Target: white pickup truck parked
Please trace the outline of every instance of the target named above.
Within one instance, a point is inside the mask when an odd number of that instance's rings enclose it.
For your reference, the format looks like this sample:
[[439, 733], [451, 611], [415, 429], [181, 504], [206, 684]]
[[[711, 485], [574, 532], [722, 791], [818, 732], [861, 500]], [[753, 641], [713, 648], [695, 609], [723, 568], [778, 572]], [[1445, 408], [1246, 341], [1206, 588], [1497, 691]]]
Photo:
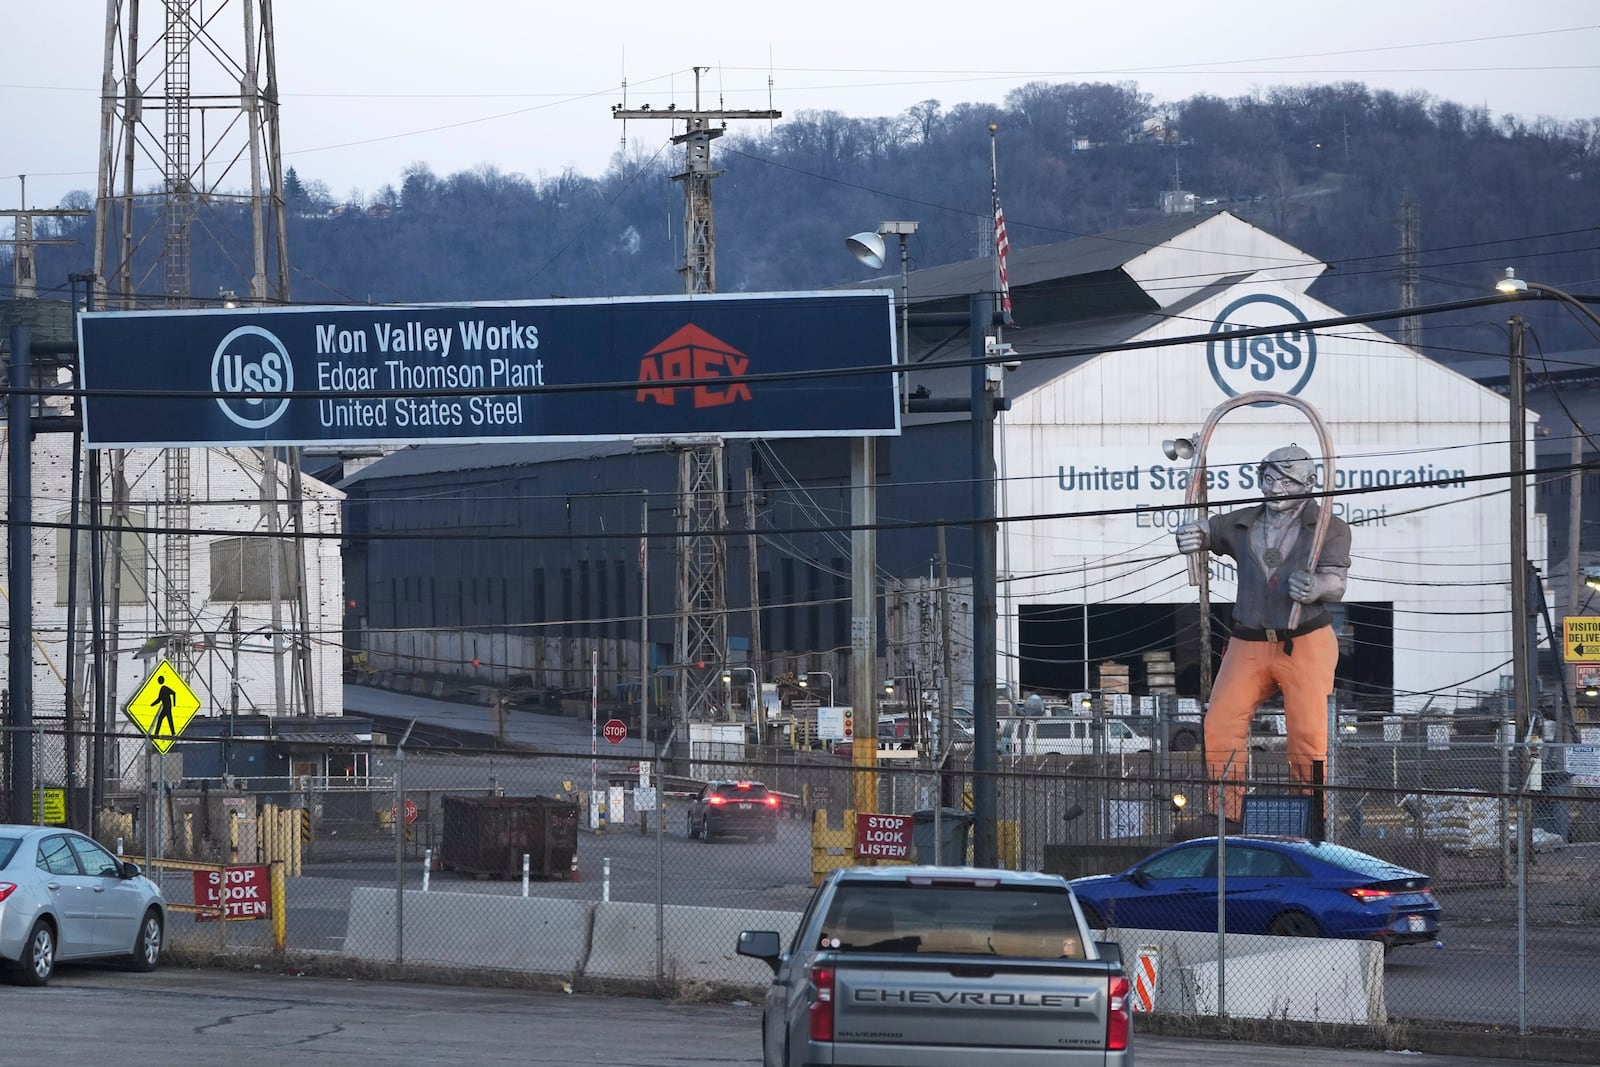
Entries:
[[842, 869], [831, 873], [816, 890], [787, 948], [776, 931], [745, 931], [739, 935], [737, 952], [767, 961], [775, 973], [761, 1015], [764, 1067], [1014, 1067], [1018, 1065], [1132, 1065], [1130, 991], [1116, 943], [1095, 943], [1067, 882], [1056, 875], [988, 869], [913, 866]]

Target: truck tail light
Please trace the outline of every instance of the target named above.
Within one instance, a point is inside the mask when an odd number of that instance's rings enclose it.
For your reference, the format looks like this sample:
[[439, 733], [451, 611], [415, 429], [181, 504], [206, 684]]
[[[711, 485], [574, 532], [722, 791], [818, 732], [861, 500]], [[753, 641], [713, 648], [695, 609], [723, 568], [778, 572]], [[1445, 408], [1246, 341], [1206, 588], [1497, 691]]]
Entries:
[[834, 1027], [834, 992], [835, 970], [832, 965], [818, 964], [812, 967], [810, 980], [814, 993], [809, 1015], [809, 1032], [811, 1040], [832, 1042]]
[[1109, 979], [1107, 1010], [1107, 1028], [1106, 1047], [1108, 1051], [1122, 1051], [1128, 1048], [1131, 1029], [1131, 1005], [1129, 1000], [1130, 984], [1126, 977], [1118, 975]]
[[0, 903], [5, 900], [15, 891], [17, 887], [15, 883], [5, 882], [0, 882]]

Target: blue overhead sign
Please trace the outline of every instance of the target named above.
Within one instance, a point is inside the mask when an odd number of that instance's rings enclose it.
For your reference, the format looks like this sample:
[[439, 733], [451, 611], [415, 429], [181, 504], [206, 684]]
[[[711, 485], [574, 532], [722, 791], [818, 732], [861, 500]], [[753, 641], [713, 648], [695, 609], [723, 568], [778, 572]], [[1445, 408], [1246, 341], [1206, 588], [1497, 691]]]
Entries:
[[79, 317], [79, 339], [85, 444], [91, 448], [443, 443], [625, 439], [639, 436], [712, 435], [727, 437], [868, 436], [899, 433], [898, 375], [890, 373], [828, 374], [891, 367], [897, 344], [891, 291], [757, 294], [374, 308], [332, 307], [87, 313]]

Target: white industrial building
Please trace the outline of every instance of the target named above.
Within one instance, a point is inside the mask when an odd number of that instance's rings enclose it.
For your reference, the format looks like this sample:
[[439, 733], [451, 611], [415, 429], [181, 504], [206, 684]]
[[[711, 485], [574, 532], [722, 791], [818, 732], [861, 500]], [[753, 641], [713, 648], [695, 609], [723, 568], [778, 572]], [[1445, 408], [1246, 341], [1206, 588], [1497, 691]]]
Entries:
[[[279, 615], [284, 653], [275, 656], [271, 637], [274, 614], [268, 579], [268, 509], [263, 503], [262, 454], [251, 449], [221, 448], [189, 450], [189, 499], [184, 510], [167, 501], [165, 453], [156, 449], [124, 452], [127, 511], [116, 644], [107, 657], [106, 725], [124, 738], [107, 760], [109, 779], [131, 785], [141, 780], [141, 755], [148, 746], [121, 710], [162, 656], [168, 657], [201, 702], [196, 716], [342, 714], [342, 572], [339, 541], [342, 492], [303, 477], [303, 552], [309, 640], [310, 694], [290, 652], [301, 638], [295, 607], [297, 561], [291, 538], [282, 538]], [[72, 435], [51, 433], [37, 435], [32, 444], [33, 516], [33, 720], [50, 732], [38, 769], [42, 785], [60, 786], [64, 764], [60, 736], [67, 704], [68, 659], [76, 695], [75, 731], [93, 730], [96, 704], [91, 655], [90, 532], [80, 532], [73, 633], [68, 632], [68, 584], [72, 513]], [[105, 534], [105, 634], [111, 636], [112, 535]], [[80, 474], [79, 524], [91, 523], [86, 459]], [[185, 517], [187, 550], [174, 553], [169, 530], [177, 517]], [[113, 494], [108, 475], [101, 486], [101, 519], [111, 523]], [[181, 594], [175, 589], [172, 560], [182, 558], [190, 569]], [[280, 490], [279, 523], [291, 531], [289, 505]], [[284, 671], [283, 702], [279, 705], [275, 663]], [[87, 760], [79, 753], [80, 786], [86, 782]], [[0, 462], [0, 479], [10, 469]]]
[[[1328, 426], [1335, 450], [1335, 513], [1352, 524], [1353, 558], [1342, 626], [1341, 694], [1386, 699], [1392, 687], [1396, 710], [1473, 704], [1510, 674], [1509, 575], [1508, 399], [1366, 325], [1306, 330], [1298, 324], [1347, 315], [1307, 294], [1326, 265], [1254, 226], [1225, 213], [1031, 250], [1015, 255], [1010, 269], [1019, 330], [1006, 334], [1020, 355], [1092, 345], [1113, 351], [1023, 363], [1003, 385], [1012, 405], [997, 426], [1000, 530], [1000, 680], [1014, 689], [1099, 690], [1098, 662], [1130, 663], [1138, 693], [1143, 652], [1174, 654], [1179, 696], [1198, 693], [1198, 599], [1171, 533], [1182, 518], [1190, 463], [1166, 458], [1163, 440], [1196, 436], [1207, 416], [1229, 397], [1256, 390], [1293, 394], [1313, 406]], [[1256, 499], [1255, 465], [1271, 448], [1295, 442], [1320, 456], [1317, 433], [1301, 412], [1287, 405], [1240, 408], [1222, 418], [1207, 450], [1213, 512]], [[959, 271], [983, 270], [980, 262], [914, 274], [912, 291], [961, 292]], [[960, 392], [964, 367], [909, 376], [934, 394]], [[1235, 589], [1231, 560], [1211, 559], [1213, 605], [1231, 602]], [[1530, 491], [1528, 544], [1534, 564], [1544, 567], [1546, 537]], [[1243, 342], [1226, 339], [1228, 329], [1281, 326], [1281, 332]], [[1130, 345], [1211, 334], [1207, 341], [1135, 349]]]

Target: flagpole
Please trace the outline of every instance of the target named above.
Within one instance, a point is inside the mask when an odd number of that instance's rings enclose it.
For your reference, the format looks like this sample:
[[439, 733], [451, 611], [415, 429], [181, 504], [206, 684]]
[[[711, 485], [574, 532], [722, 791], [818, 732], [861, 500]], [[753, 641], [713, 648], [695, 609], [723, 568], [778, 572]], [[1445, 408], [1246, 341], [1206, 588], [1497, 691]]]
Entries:
[[[1011, 306], [1004, 257], [1008, 250], [1008, 241], [998, 197], [997, 156], [996, 142], [997, 124], [992, 123], [988, 125], [991, 138], [991, 169], [994, 222], [995, 262], [994, 281], [999, 303], [1006, 323], [1011, 321]], [[1008, 700], [1017, 700], [1018, 692], [1014, 685], [1013, 668], [1015, 661], [1013, 638], [1015, 622], [1012, 612], [1012, 588], [1009, 547], [1009, 526], [1001, 525], [1006, 532], [999, 543], [1001, 572], [1004, 576], [1001, 617], [1004, 623], [1000, 642], [1005, 671], [1004, 676]], [[1003, 524], [1008, 513], [1004, 410], [996, 413], [998, 435], [999, 515]], [[1003, 328], [996, 328], [997, 341]]]
[[993, 274], [994, 288], [998, 295], [1002, 290], [1001, 259], [1000, 241], [1002, 235], [998, 194], [997, 157], [997, 123], [990, 123], [988, 128], [991, 140], [991, 169], [992, 211], [994, 218], [995, 265]]
[[1007, 261], [1009, 250], [1009, 240], [998, 192], [996, 136], [998, 125], [990, 122], [989, 129], [991, 137], [991, 187], [995, 260], [994, 289], [997, 294], [997, 302], [1005, 324], [1012, 325], [1012, 303], [1009, 288]]

